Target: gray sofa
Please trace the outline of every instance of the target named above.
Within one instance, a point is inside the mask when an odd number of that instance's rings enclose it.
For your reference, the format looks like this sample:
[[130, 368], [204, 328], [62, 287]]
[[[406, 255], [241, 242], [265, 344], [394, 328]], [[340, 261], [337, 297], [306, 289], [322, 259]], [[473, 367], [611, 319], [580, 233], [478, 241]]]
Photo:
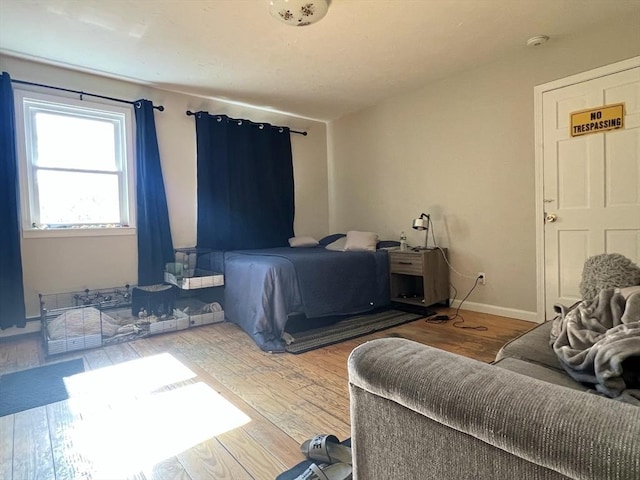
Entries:
[[551, 479], [640, 480], [640, 408], [586, 392], [584, 387], [565, 374], [549, 344], [551, 321], [540, 325], [504, 346], [493, 364], [487, 364], [400, 338], [377, 339], [359, 346], [350, 355], [348, 365], [350, 387], [354, 480], [440, 480], [495, 479], [516, 480]]

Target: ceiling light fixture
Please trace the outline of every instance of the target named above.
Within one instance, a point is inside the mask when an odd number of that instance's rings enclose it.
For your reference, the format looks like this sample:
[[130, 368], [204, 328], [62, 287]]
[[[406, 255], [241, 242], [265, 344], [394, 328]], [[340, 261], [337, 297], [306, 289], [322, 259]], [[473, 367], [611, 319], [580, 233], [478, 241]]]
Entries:
[[328, 10], [328, 0], [270, 0], [270, 13], [273, 17], [290, 26], [306, 26], [316, 22], [323, 18], [326, 14]]

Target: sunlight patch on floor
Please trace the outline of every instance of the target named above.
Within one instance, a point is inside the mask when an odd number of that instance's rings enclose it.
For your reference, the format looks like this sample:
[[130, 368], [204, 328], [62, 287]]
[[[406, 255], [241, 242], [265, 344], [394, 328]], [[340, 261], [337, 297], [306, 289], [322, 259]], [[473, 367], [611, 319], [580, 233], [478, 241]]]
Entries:
[[65, 385], [72, 404], [78, 403], [85, 404], [89, 401], [89, 396], [95, 402], [102, 403], [106, 401], [111, 402], [119, 398], [125, 399], [152, 392], [164, 387], [178, 383], [196, 377], [196, 374], [167, 352], [158, 355], [142, 358], [85, 372], [65, 378]]
[[[92, 473], [92, 478], [123, 478], [146, 469], [216, 436], [246, 424], [252, 420], [204, 382], [181, 384], [176, 383], [196, 377], [190, 370], [167, 353], [76, 375], [68, 379], [69, 407], [75, 419], [65, 435], [68, 444]], [[164, 386], [164, 391], [157, 391]]]

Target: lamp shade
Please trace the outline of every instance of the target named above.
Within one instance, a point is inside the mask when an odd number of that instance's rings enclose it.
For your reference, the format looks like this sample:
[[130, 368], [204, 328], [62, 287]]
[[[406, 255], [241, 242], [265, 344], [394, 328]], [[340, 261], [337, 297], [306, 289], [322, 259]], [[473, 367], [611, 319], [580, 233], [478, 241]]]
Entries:
[[294, 26], [306, 26], [316, 22], [323, 18], [326, 14], [328, 10], [328, 4], [327, 0], [271, 0], [269, 9], [271, 15], [287, 25]]
[[422, 218], [422, 217], [413, 220], [413, 228], [417, 230], [424, 230], [428, 229], [428, 225], [429, 219], [427, 218]]

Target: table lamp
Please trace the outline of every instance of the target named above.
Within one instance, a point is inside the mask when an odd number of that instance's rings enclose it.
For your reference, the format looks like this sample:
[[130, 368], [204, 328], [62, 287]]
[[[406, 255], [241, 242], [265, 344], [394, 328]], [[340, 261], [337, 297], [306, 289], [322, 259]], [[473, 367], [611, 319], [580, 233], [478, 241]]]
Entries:
[[412, 227], [417, 230], [424, 231], [425, 233], [425, 239], [424, 246], [419, 249], [427, 249], [428, 241], [428, 232], [430, 220], [430, 216], [424, 213], [422, 213], [419, 218], [414, 219], [413, 222]]

